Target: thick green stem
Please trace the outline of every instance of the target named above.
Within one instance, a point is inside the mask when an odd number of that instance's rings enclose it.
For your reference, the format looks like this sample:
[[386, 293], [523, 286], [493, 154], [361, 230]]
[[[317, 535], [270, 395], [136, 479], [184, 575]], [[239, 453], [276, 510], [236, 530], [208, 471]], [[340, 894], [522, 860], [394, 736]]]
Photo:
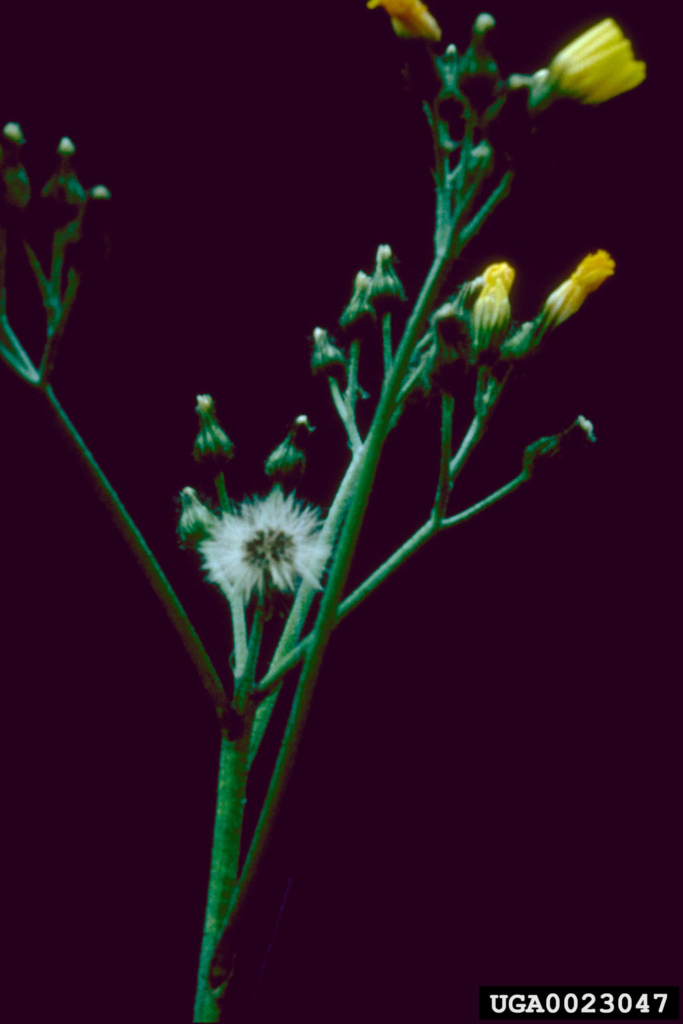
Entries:
[[206, 912], [200, 958], [193, 1022], [214, 1022], [220, 1020], [220, 1006], [229, 976], [214, 988], [210, 981], [210, 968], [220, 928], [225, 918], [238, 873], [240, 846], [248, 774], [247, 763], [249, 745], [250, 719], [244, 718], [242, 734], [235, 740], [229, 739], [226, 732], [222, 729], [218, 780], [216, 810]]

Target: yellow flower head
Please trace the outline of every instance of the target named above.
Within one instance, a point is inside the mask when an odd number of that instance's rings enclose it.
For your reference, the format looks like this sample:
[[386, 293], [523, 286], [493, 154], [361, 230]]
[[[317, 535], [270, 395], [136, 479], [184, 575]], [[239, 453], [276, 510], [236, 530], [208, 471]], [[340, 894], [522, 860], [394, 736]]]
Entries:
[[609, 18], [599, 23], [569, 44], [554, 57], [549, 68], [549, 80], [557, 91], [576, 97], [584, 103], [598, 104], [634, 88], [644, 80], [646, 75], [646, 66], [644, 62], [635, 60], [631, 43], [613, 19]]
[[383, 6], [391, 18], [392, 27], [398, 36], [413, 38], [422, 38], [437, 42], [441, 40], [442, 32], [440, 27], [425, 5], [418, 0], [368, 0], [367, 7], [373, 9], [379, 6]]
[[500, 338], [507, 328], [511, 313], [509, 294], [516, 273], [509, 264], [503, 262], [491, 265], [484, 271], [481, 290], [472, 308], [473, 352], [478, 353], [483, 351]]
[[600, 250], [584, 258], [569, 279], [562, 283], [546, 300], [544, 311], [549, 321], [548, 326], [556, 326], [578, 311], [588, 294], [597, 289], [606, 279], [614, 274], [615, 262], [605, 250]]

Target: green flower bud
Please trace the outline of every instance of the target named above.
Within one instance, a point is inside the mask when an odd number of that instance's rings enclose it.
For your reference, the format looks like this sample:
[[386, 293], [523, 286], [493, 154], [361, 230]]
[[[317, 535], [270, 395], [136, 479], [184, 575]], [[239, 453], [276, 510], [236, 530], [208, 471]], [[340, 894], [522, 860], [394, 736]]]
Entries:
[[234, 456], [234, 445], [222, 429], [217, 419], [213, 398], [208, 395], [198, 395], [196, 409], [200, 422], [200, 428], [194, 443], [193, 454], [194, 459], [199, 463], [211, 461], [228, 461]]
[[284, 441], [269, 455], [265, 463], [265, 471], [267, 475], [282, 479], [302, 476], [305, 469], [306, 461], [305, 455], [297, 443], [297, 439], [305, 433], [311, 433], [315, 429], [310, 424], [307, 416], [301, 415], [296, 418], [293, 425]]
[[30, 200], [31, 190], [28, 175], [19, 158], [19, 150], [25, 141], [20, 125], [14, 122], [8, 122], [2, 130], [3, 141], [0, 147], [0, 175], [4, 184], [4, 200], [9, 207], [22, 208], [26, 206]]
[[339, 321], [340, 326], [347, 327], [366, 317], [371, 317], [374, 321], [376, 314], [371, 302], [372, 294], [372, 278], [360, 270], [355, 279], [352, 296]]
[[205, 505], [200, 501], [195, 490], [190, 487], [185, 487], [181, 492], [180, 496], [182, 508], [177, 530], [180, 541], [181, 547], [188, 549], [194, 549], [198, 544], [212, 536], [213, 529], [219, 520], [217, 516]]
[[393, 267], [393, 254], [390, 245], [380, 245], [377, 250], [375, 270], [370, 285], [370, 296], [371, 300], [382, 299], [398, 299], [405, 302], [405, 296], [403, 287]]
[[322, 328], [316, 327], [313, 332], [313, 350], [311, 358], [311, 368], [314, 375], [322, 372], [329, 373], [334, 369], [340, 367], [346, 369], [347, 363], [346, 355], [334, 344], [334, 339]]
[[42, 198], [50, 198], [60, 205], [75, 206], [82, 206], [86, 200], [86, 192], [79, 180], [72, 165], [72, 158], [76, 151], [76, 147], [70, 138], [64, 136], [60, 141], [57, 148], [58, 164], [57, 169], [42, 189], [41, 194]]

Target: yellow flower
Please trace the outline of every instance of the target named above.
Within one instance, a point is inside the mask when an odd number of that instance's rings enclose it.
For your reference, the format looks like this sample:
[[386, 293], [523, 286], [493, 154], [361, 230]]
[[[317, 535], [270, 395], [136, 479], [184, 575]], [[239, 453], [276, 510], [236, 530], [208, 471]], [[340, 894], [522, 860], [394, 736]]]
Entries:
[[600, 250], [584, 258], [569, 279], [562, 283], [546, 300], [544, 311], [548, 320], [548, 326], [555, 327], [579, 310], [588, 294], [597, 289], [606, 279], [614, 274], [615, 262], [605, 250]]
[[472, 309], [473, 345], [473, 354], [478, 354], [496, 342], [504, 333], [509, 323], [511, 312], [509, 293], [516, 273], [509, 264], [503, 262], [487, 267], [483, 275], [483, 285]]
[[418, 0], [368, 0], [367, 7], [373, 9], [379, 6], [383, 6], [391, 18], [392, 27], [398, 36], [413, 38], [422, 38], [437, 42], [441, 40], [442, 32], [440, 27], [425, 5]]
[[646, 75], [646, 66], [644, 62], [635, 60], [631, 43], [613, 19], [609, 18], [597, 24], [565, 47], [553, 58], [549, 68], [549, 80], [557, 91], [576, 97], [584, 103], [598, 104], [634, 88], [644, 80]]

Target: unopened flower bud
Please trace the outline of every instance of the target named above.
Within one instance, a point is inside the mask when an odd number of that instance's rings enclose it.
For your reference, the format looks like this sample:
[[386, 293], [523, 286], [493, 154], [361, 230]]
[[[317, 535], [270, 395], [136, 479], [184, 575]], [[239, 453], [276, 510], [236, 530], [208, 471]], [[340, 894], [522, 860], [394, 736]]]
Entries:
[[405, 298], [403, 287], [393, 267], [393, 253], [390, 245], [380, 245], [377, 249], [375, 270], [371, 280], [370, 295], [372, 300], [383, 299], [398, 299], [404, 302]]
[[182, 508], [177, 530], [182, 548], [194, 549], [201, 542], [211, 537], [215, 526], [219, 521], [217, 516], [204, 504], [200, 501], [195, 490], [189, 486], [182, 490], [180, 495]]
[[3, 127], [2, 132], [3, 136], [10, 142], [16, 145], [23, 145], [25, 141], [22, 130], [19, 124], [15, 122], [9, 122]]
[[196, 409], [200, 422], [200, 428], [194, 443], [193, 456], [198, 463], [215, 460], [227, 461], [234, 456], [234, 445], [223, 430], [217, 420], [213, 398], [208, 395], [198, 395]]
[[583, 259], [572, 275], [549, 296], [544, 307], [544, 315], [548, 327], [556, 327], [570, 316], [577, 312], [589, 294], [600, 286], [606, 279], [614, 274], [615, 262], [605, 250], [600, 250]]
[[372, 278], [360, 270], [355, 278], [352, 296], [339, 321], [340, 326], [345, 327], [355, 324], [363, 317], [370, 317], [375, 320], [375, 311], [371, 303], [372, 293]]
[[19, 158], [19, 150], [25, 141], [20, 125], [15, 122], [8, 122], [2, 130], [2, 142], [0, 146], [0, 173], [4, 186], [4, 199], [7, 206], [15, 208], [24, 208], [30, 200], [31, 190], [28, 175]]
[[334, 339], [322, 328], [316, 327], [313, 332], [313, 349], [311, 359], [311, 368], [314, 375], [321, 372], [329, 373], [336, 368], [346, 368], [347, 360], [343, 353], [334, 343]]
[[111, 198], [111, 194], [109, 190], [106, 186], [100, 184], [92, 187], [89, 191], [89, 194], [92, 199], [99, 200], [107, 200]]
[[73, 168], [71, 159], [76, 151], [75, 145], [69, 137], [63, 137], [60, 141], [56, 150], [59, 160], [57, 169], [42, 189], [41, 194], [43, 198], [50, 198], [60, 205], [75, 206], [82, 206], [86, 200], [86, 193]]
[[305, 469], [306, 459], [304, 454], [288, 436], [267, 458], [265, 464], [265, 471], [268, 476], [274, 476], [283, 478], [302, 475]]
[[509, 292], [514, 280], [515, 272], [508, 263], [491, 264], [484, 272], [482, 288], [472, 308], [472, 355], [473, 361], [489, 348], [496, 348], [507, 330], [511, 313], [509, 298]]
[[495, 27], [496, 22], [492, 15], [486, 13], [482, 13], [476, 18], [473, 29], [475, 35], [482, 36], [493, 28]]
[[296, 418], [290, 431], [285, 439], [268, 457], [265, 464], [265, 471], [268, 476], [273, 476], [280, 480], [293, 477], [300, 477], [305, 470], [306, 460], [305, 454], [298, 445], [297, 441], [308, 433], [312, 433], [315, 428], [311, 426], [307, 416], [301, 415]]

